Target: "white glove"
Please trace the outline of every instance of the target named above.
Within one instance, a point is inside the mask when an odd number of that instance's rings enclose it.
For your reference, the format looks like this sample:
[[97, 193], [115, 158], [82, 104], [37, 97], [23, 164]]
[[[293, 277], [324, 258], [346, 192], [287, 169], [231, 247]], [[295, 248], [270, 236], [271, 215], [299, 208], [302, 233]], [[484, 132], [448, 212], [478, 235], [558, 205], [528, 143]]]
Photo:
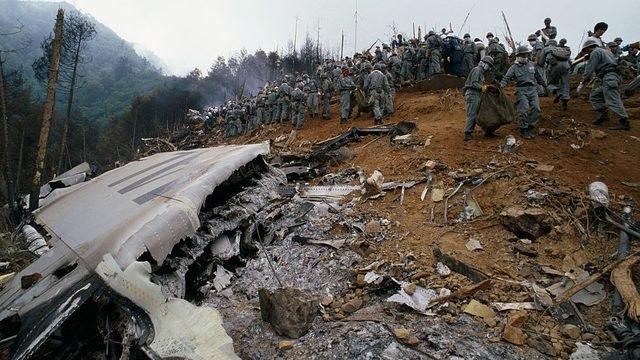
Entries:
[[576, 91], [578, 94], [583, 90], [584, 86], [583, 82], [579, 82], [581, 83], [579, 84]]

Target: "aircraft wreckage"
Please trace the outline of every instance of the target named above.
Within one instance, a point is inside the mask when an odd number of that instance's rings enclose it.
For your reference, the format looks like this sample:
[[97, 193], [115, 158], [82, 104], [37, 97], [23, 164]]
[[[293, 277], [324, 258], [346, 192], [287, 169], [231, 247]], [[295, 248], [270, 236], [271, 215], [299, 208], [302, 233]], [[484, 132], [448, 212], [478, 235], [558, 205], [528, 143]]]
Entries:
[[0, 295], [0, 319], [4, 329], [14, 327], [17, 331], [11, 337], [3, 331], [3, 342], [12, 342], [11, 359], [25, 359], [31, 356], [88, 300], [102, 297], [117, 298], [119, 306], [132, 321], [126, 322], [126, 333], [136, 340], [140, 350], [152, 358], [178, 357], [196, 359], [236, 358], [232, 341], [223, 328], [221, 317], [214, 308], [196, 306], [181, 298], [167, 294], [158, 284], [151, 281], [151, 263], [162, 264], [178, 243], [194, 235], [201, 225], [199, 215], [201, 208], [211, 201], [216, 188], [247, 178], [254, 172], [277, 171], [267, 165], [262, 157], [269, 153], [269, 143], [251, 145], [231, 146], [156, 154], [105, 173], [89, 181], [72, 186], [34, 212], [33, 224], [48, 241], [50, 247], [34, 262], [6, 283]]

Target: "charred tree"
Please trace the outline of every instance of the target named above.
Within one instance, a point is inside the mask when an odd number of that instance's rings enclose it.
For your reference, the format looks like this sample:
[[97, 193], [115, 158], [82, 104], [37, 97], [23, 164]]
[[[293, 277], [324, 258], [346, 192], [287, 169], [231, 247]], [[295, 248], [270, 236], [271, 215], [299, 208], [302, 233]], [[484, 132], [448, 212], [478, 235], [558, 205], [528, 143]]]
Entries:
[[[87, 61], [84, 55], [87, 43], [96, 35], [95, 25], [79, 13], [71, 13], [64, 22], [60, 61], [58, 85], [59, 89], [67, 93], [67, 98], [66, 111], [62, 126], [61, 140], [59, 144], [58, 159], [56, 170], [57, 175], [63, 171], [64, 158], [67, 147], [69, 126], [72, 119], [72, 114], [74, 95], [78, 88], [79, 66]], [[48, 37], [42, 44], [43, 55], [34, 62], [33, 67], [37, 79], [43, 83], [47, 80], [48, 72], [51, 66], [53, 53], [53, 37]]]
[[2, 173], [6, 183], [7, 191], [7, 197], [10, 209], [13, 210], [15, 201], [15, 190], [12, 177], [9, 173], [11, 168], [11, 162], [9, 152], [9, 135], [7, 115], [7, 105], [5, 91], [2, 51], [0, 51], [0, 107], [3, 130], [3, 144], [2, 167]]
[[64, 10], [59, 8], [55, 25], [53, 47], [47, 90], [47, 95], [44, 107], [42, 124], [37, 149], [37, 154], [34, 174], [31, 189], [29, 208], [32, 211], [39, 207], [39, 200], [40, 184], [46, 156], [48, 138], [51, 125], [51, 120], [53, 112], [60, 60], [62, 43], [64, 16]]

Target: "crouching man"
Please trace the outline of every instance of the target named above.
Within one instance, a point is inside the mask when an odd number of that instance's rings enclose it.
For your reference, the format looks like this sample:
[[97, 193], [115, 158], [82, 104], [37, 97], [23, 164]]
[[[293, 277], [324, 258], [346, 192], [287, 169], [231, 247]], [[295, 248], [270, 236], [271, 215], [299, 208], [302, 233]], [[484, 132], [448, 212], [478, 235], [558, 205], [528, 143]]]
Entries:
[[539, 101], [537, 85], [540, 85], [546, 88], [547, 84], [538, 71], [536, 71], [536, 66], [530, 59], [531, 50], [526, 46], [522, 45], [517, 47], [515, 63], [511, 66], [499, 85], [504, 88], [510, 81], [514, 80], [516, 87], [516, 106], [521, 134], [524, 139], [533, 139], [533, 130], [538, 122], [540, 117], [541, 111]]
[[[489, 86], [485, 84], [485, 74], [489, 73], [493, 71], [494, 61], [492, 57], [488, 56], [484, 56], [477, 66], [470, 71], [467, 77], [464, 88], [464, 92], [467, 110], [467, 116], [466, 125], [464, 131], [464, 140], [468, 141], [472, 140], [472, 134], [475, 128], [481, 101], [481, 93], [489, 91]], [[486, 134], [490, 136], [493, 135], [493, 132]]]

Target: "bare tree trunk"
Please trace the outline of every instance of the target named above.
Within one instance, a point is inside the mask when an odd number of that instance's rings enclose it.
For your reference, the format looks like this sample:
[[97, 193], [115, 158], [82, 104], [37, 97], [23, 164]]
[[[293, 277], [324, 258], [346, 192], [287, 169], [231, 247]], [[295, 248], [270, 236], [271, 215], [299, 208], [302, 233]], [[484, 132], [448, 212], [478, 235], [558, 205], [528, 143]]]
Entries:
[[47, 145], [53, 111], [60, 60], [61, 52], [62, 35], [64, 16], [64, 10], [59, 8], [54, 29], [54, 34], [53, 55], [49, 75], [46, 100], [44, 105], [42, 126], [39, 138], [35, 170], [31, 188], [29, 209], [32, 211], [38, 208], [39, 204], [39, 196], [41, 179], [44, 168], [47, 149]]
[[60, 146], [59, 156], [57, 168], [57, 174], [62, 173], [62, 169], [67, 141], [69, 124], [70, 124], [72, 111], [72, 106], [76, 81], [78, 62], [79, 64], [82, 40], [82, 36], [79, 36], [75, 54], [74, 55], [74, 62], [72, 72], [69, 92], [69, 96], [67, 104], [66, 115], [63, 125], [63, 129], [61, 141]]
[[7, 113], [5, 91], [3, 67], [2, 53], [0, 50], [0, 107], [2, 111], [1, 114], [3, 129], [3, 148], [2, 163], [1, 165], [4, 178], [5, 178], [7, 190], [7, 198], [10, 210], [13, 212], [15, 200], [15, 194], [13, 181], [10, 175], [11, 168], [10, 164], [11, 160], [9, 152], [9, 142]]
[[23, 121], [22, 123], [22, 127], [20, 144], [16, 174], [16, 188], [18, 193], [20, 193], [20, 186], [22, 170], [23, 158], [24, 147], [25, 131], [25, 125]]

